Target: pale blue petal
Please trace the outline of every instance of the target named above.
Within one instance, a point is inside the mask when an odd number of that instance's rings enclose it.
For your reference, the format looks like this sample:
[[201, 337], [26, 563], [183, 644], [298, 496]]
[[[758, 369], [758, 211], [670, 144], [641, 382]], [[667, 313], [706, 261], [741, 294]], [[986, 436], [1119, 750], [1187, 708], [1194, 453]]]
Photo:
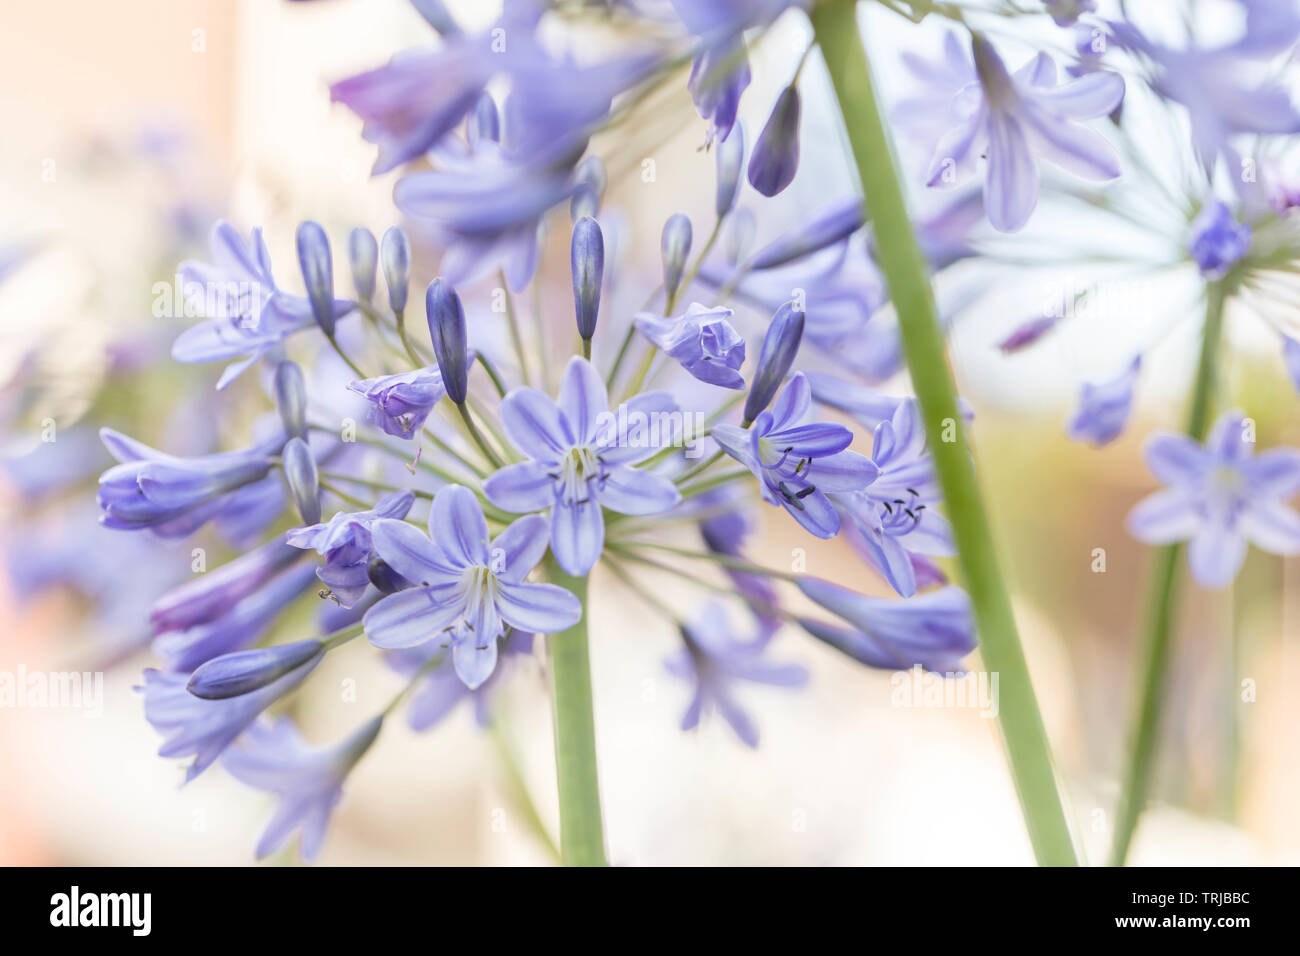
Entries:
[[552, 465], [535, 460], [505, 466], [487, 478], [483, 485], [484, 494], [495, 506], [517, 514], [541, 511], [551, 506], [555, 497], [555, 482], [551, 475]]
[[513, 627], [529, 632], [553, 633], [565, 630], [575, 625], [582, 617], [583, 608], [578, 598], [564, 588], [548, 584], [503, 582], [499, 586], [497, 601], [501, 617]]

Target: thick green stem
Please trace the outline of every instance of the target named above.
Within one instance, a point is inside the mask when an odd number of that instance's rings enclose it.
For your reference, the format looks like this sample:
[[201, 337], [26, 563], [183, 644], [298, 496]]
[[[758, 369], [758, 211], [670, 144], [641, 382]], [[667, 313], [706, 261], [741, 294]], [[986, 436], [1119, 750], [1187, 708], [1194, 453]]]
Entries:
[[551, 678], [560, 820], [561, 855], [565, 866], [602, 866], [606, 864], [595, 746], [594, 718], [587, 632], [587, 579], [568, 576], [552, 562], [548, 566], [550, 580], [574, 593], [584, 604], [584, 616], [574, 627], [546, 637]]
[[1000, 675], [1000, 727], [1032, 846], [1040, 865], [1076, 865], [1074, 847], [1056, 783], [1047, 738], [1016, 629], [1010, 598], [1000, 573], [992, 535], [979, 489], [937, 318], [927, 267], [910, 224], [890, 140], [881, 116], [851, 0], [829, 0], [814, 7], [811, 20], [839, 101], [875, 235], [879, 261], [898, 315], [903, 348], [927, 432], [957, 546], [960, 569], [970, 596], [985, 667]]
[[[1135, 712], [1109, 862], [1113, 866], [1123, 866], [1149, 792], [1172, 640], [1173, 623], [1179, 590], [1178, 567], [1183, 549], [1182, 545], [1174, 543], [1158, 550], [1152, 575], [1143, 634], [1143, 662], [1135, 697]], [[1199, 361], [1187, 417], [1186, 433], [1199, 442], [1204, 441], [1209, 425], [1215, 387], [1226, 292], [1220, 282], [1207, 286], [1207, 306]]]

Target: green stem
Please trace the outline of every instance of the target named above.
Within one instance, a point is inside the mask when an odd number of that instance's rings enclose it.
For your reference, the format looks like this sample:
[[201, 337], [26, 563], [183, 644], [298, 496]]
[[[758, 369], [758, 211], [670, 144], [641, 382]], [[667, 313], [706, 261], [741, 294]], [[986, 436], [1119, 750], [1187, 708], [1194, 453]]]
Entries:
[[552, 562], [548, 566], [550, 580], [575, 594], [584, 606], [583, 618], [572, 628], [546, 637], [552, 686], [557, 777], [560, 817], [561, 855], [566, 866], [606, 866], [595, 745], [594, 717], [588, 643], [587, 579], [568, 575]]
[[958, 551], [959, 566], [970, 596], [985, 667], [1000, 675], [1000, 725], [1020, 803], [1036, 858], [1041, 865], [1076, 865], [1076, 854], [1055, 778], [1048, 741], [1016, 629], [1009, 595], [1001, 575], [991, 531], [979, 490], [929, 282], [928, 271], [909, 220], [890, 139], [881, 116], [852, 0], [834, 0], [815, 6], [811, 20], [837, 95], [875, 233], [879, 261], [897, 312], [904, 351], [923, 418]]
[[[1158, 549], [1152, 574], [1143, 634], [1143, 663], [1136, 690], [1134, 723], [1130, 732], [1130, 747], [1122, 786], [1109, 862], [1113, 866], [1123, 866], [1150, 789], [1155, 750], [1170, 655], [1174, 616], [1179, 590], [1178, 566], [1183, 548], [1179, 543]], [[1186, 434], [1202, 443], [1208, 430], [1215, 385], [1226, 292], [1221, 283], [1212, 283], [1207, 288], [1207, 303], [1201, 350], [1187, 417]]]

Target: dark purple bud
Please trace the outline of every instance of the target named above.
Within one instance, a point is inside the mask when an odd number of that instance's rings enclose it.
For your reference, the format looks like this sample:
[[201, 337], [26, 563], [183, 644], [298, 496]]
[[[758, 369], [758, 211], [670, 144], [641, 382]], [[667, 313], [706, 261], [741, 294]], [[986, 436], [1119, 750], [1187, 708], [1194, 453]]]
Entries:
[[410, 245], [406, 235], [400, 227], [394, 226], [386, 230], [382, 237], [380, 245], [380, 259], [389, 297], [390, 306], [395, 315], [402, 316], [407, 304], [411, 257]]
[[294, 437], [285, 444], [282, 454], [282, 468], [297, 509], [305, 525], [316, 525], [321, 519], [319, 476], [314, 456], [310, 448], [302, 438]]
[[572, 281], [577, 325], [580, 337], [589, 341], [594, 335], [599, 309], [604, 262], [604, 244], [602, 231], [596, 220], [585, 215], [574, 224], [571, 245], [571, 259]]
[[311, 639], [290, 644], [245, 650], [219, 656], [200, 665], [190, 676], [187, 687], [190, 693], [203, 699], [225, 699], [240, 696], [265, 687], [291, 672], [319, 658], [325, 652], [321, 640]]
[[799, 151], [800, 98], [796, 87], [790, 85], [780, 94], [769, 118], [754, 146], [748, 167], [748, 179], [752, 186], [763, 195], [770, 197], [782, 192], [793, 179], [798, 167]]
[[797, 354], [803, 332], [805, 319], [804, 313], [795, 309], [793, 302], [787, 302], [780, 307], [773, 317], [765, 335], [749, 392], [747, 396], [743, 414], [744, 424], [747, 428], [770, 403], [780, 388]]
[[304, 282], [314, 317], [326, 336], [333, 338], [335, 326], [332, 259], [328, 239], [324, 230], [318, 223], [309, 220], [301, 223], [297, 231], [297, 251]]
[[296, 363], [285, 360], [276, 367], [274, 379], [274, 401], [286, 434], [292, 438], [304, 438], [306, 430], [306, 407], [307, 403], [304, 379], [301, 370]]
[[669, 300], [674, 298], [683, 275], [685, 264], [690, 252], [692, 243], [692, 226], [688, 217], [679, 213], [670, 217], [665, 224], [661, 237], [661, 251], [663, 262], [665, 291]]
[[500, 124], [500, 114], [496, 103], [491, 94], [485, 92], [479, 96], [474, 109], [467, 122], [467, 134], [471, 148], [476, 148], [482, 141], [499, 142], [501, 137]]
[[413, 584], [380, 559], [374, 558], [368, 566], [368, 578], [375, 588], [384, 594], [390, 594], [412, 586]]
[[458, 405], [465, 403], [467, 396], [468, 353], [466, 326], [461, 300], [453, 288], [440, 276], [429, 284], [426, 294], [426, 314], [435, 356], [446, 393]]
[[727, 215], [733, 207], [738, 194], [741, 172], [744, 156], [744, 139], [743, 128], [738, 125], [732, 128], [731, 134], [716, 146], [717, 186], [715, 204], [716, 215], [720, 220]]
[[595, 217], [599, 211], [600, 205], [607, 183], [607, 175], [603, 163], [599, 157], [592, 155], [583, 159], [575, 173], [575, 184], [570, 206], [571, 217], [575, 222], [584, 216]]
[[355, 290], [359, 298], [368, 302], [373, 298], [376, 284], [376, 273], [378, 258], [378, 245], [372, 233], [364, 227], [357, 227], [350, 232], [348, 249], [350, 266]]

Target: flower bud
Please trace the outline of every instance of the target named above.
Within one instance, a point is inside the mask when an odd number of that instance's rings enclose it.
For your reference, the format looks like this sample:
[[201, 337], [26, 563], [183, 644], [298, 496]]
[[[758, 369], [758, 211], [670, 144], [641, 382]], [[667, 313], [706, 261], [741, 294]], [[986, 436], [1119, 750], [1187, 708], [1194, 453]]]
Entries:
[[765, 335], [743, 413], [743, 424], [747, 428], [769, 404], [781, 386], [798, 351], [804, 327], [805, 317], [803, 312], [795, 309], [793, 302], [787, 302], [780, 307], [773, 317]]
[[574, 190], [570, 205], [571, 217], [575, 222], [585, 216], [595, 217], [599, 211], [600, 205], [607, 183], [607, 175], [602, 161], [594, 154], [583, 159], [576, 169]]
[[393, 569], [390, 565], [378, 558], [373, 558], [368, 567], [368, 578], [371, 584], [382, 594], [391, 594], [412, 586], [412, 582], [409, 581]]
[[496, 103], [491, 94], [484, 92], [478, 99], [467, 123], [467, 134], [470, 146], [474, 150], [482, 141], [500, 142], [500, 114]]
[[863, 226], [866, 220], [864, 203], [856, 197], [846, 202], [841, 202], [822, 213], [800, 228], [779, 238], [766, 246], [757, 253], [749, 264], [751, 269], [760, 270], [775, 268], [816, 253], [847, 238]]
[[426, 314], [435, 356], [446, 393], [458, 405], [465, 403], [467, 396], [468, 354], [465, 318], [460, 298], [450, 284], [440, 277], [429, 284], [426, 294]]
[[274, 379], [274, 396], [275, 404], [286, 434], [291, 438], [304, 438], [306, 429], [306, 406], [307, 402], [304, 379], [300, 368], [296, 363], [287, 360], [282, 362], [276, 367]]
[[731, 210], [737, 197], [744, 156], [744, 139], [743, 128], [735, 126], [729, 136], [716, 146], [716, 161], [717, 181], [715, 205], [715, 212], [718, 219], [725, 217]]
[[332, 259], [328, 239], [324, 230], [318, 223], [308, 220], [301, 223], [297, 231], [297, 252], [307, 294], [316, 322], [328, 337], [333, 338], [335, 326]]
[[359, 298], [368, 302], [372, 300], [375, 289], [378, 254], [378, 246], [372, 233], [364, 227], [356, 227], [349, 233], [349, 260], [355, 290]]
[[763, 195], [770, 197], [782, 192], [794, 178], [799, 163], [799, 142], [800, 98], [796, 87], [792, 85], [786, 88], [779, 96], [768, 120], [754, 146], [748, 167], [748, 179], [752, 186]]
[[580, 337], [589, 341], [594, 335], [599, 309], [604, 262], [604, 244], [602, 231], [596, 220], [584, 215], [574, 226], [571, 244], [571, 269], [577, 326]]
[[320, 640], [311, 639], [289, 644], [240, 651], [219, 656], [200, 665], [190, 676], [187, 687], [190, 693], [203, 699], [225, 699], [240, 696], [262, 688], [319, 657], [323, 652], [324, 646]]
[[411, 252], [409, 242], [405, 233], [400, 227], [394, 226], [386, 230], [382, 237], [380, 245], [380, 260], [388, 292], [390, 306], [394, 314], [400, 317], [404, 312], [407, 303], [410, 272]]
[[683, 275], [686, 260], [689, 255], [692, 243], [692, 226], [689, 218], [679, 213], [670, 217], [665, 224], [661, 237], [661, 250], [664, 272], [664, 284], [668, 300], [672, 300], [675, 296]]
[[314, 456], [310, 448], [302, 438], [290, 438], [284, 447], [281, 458], [284, 473], [297, 509], [305, 525], [314, 525], [321, 520], [319, 477]]

